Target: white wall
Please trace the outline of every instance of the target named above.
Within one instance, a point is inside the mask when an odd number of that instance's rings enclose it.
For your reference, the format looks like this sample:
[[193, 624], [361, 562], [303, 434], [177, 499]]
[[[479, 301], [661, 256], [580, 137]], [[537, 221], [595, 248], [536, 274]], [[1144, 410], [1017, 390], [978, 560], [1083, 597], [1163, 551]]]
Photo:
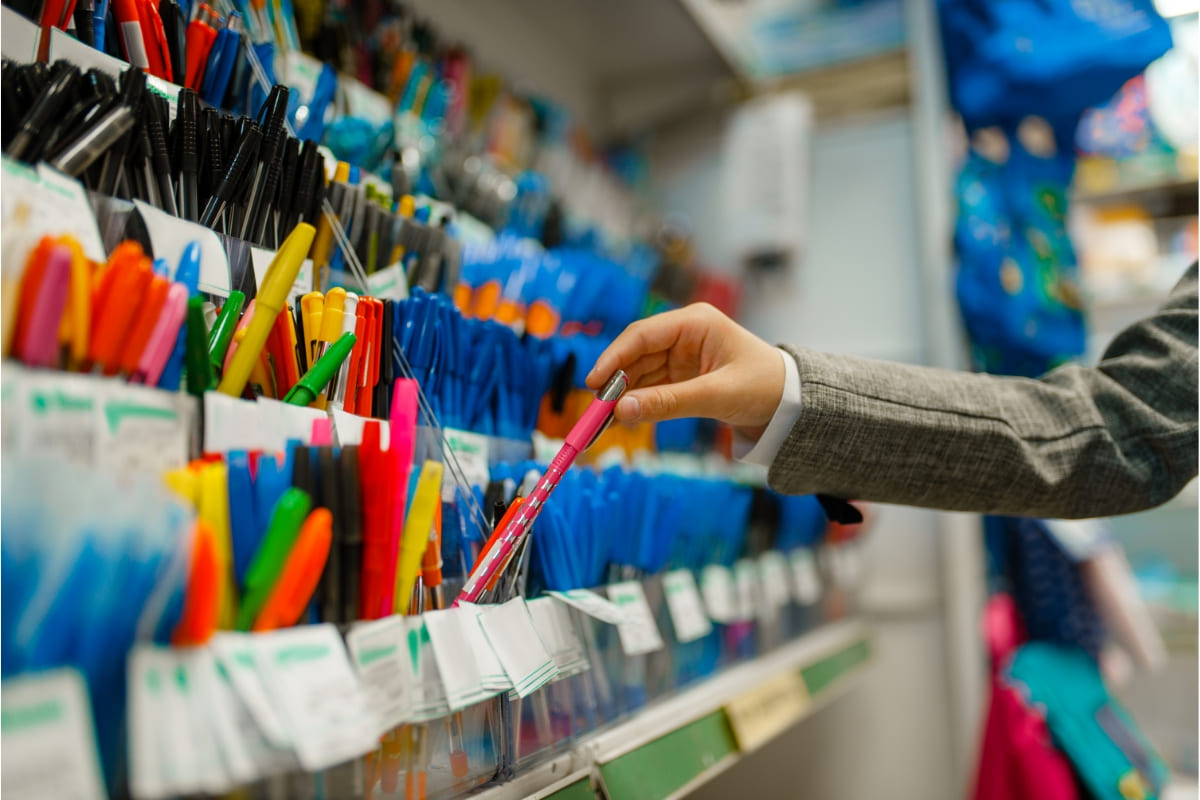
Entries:
[[[881, 506], [865, 555], [867, 584], [862, 601], [866, 617], [876, 627], [875, 660], [861, 687], [693, 795], [698, 798], [750, 797], [924, 800], [962, 796], [962, 778], [971, 770], [961, 754], [974, 748], [954, 746], [938, 518], [932, 511]], [[803, 261], [784, 274], [747, 289], [742, 322], [768, 340], [798, 343], [835, 352], [921, 363], [927, 361], [925, 318], [929, 304], [951, 299], [924, 297], [915, 198], [912, 125], [905, 111], [818, 127], [813, 140], [809, 236]], [[651, 173], [661, 207], [679, 212], [691, 220], [698, 251], [717, 263], [729, 256], [723, 237], [719, 196], [721, 121], [711, 120], [654, 142], [650, 152]]]

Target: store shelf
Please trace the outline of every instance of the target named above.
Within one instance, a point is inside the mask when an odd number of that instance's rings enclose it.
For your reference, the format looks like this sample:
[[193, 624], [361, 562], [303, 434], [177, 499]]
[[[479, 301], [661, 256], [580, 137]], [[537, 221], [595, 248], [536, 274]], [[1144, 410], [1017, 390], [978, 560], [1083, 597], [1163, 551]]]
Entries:
[[1140, 203], [1159, 195], [1186, 195], [1194, 197], [1197, 191], [1198, 182], [1196, 177], [1163, 178], [1159, 177], [1142, 181], [1123, 182], [1101, 190], [1081, 190], [1073, 192], [1072, 199], [1083, 203], [1111, 205], [1117, 203]]
[[477, 800], [512, 800], [531, 797], [540, 800], [577, 800], [593, 797], [599, 783], [606, 798], [670, 798], [684, 795], [736, 763], [743, 754], [726, 709], [746, 697], [762, 698], [763, 689], [782, 680], [793, 689], [800, 687], [800, 697], [794, 696], [785, 717], [775, 713], [769, 723], [778, 734], [847, 692], [869, 662], [872, 652], [869, 628], [858, 619], [826, 625], [762, 657], [737, 666], [642, 711], [624, 723], [584, 738], [573, 751], [539, 766], [508, 783], [485, 789], [471, 796]]

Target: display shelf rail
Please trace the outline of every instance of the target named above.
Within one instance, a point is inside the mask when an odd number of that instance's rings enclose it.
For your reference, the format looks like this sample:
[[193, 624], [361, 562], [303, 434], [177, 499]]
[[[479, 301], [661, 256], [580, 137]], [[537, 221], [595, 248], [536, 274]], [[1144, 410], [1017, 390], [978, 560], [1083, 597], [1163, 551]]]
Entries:
[[[744, 755], [844, 694], [863, 673], [872, 655], [870, 628], [857, 618], [826, 624], [763, 656], [734, 667], [651, 706], [615, 726], [584, 737], [572, 750], [525, 772], [510, 782], [482, 789], [471, 796], [472, 800], [515, 800], [520, 797], [541, 800], [583, 800], [587, 798], [675, 798], [683, 796], [735, 764]], [[771, 708], [770, 719], [759, 720], [771, 730], [766, 739], [755, 736], [749, 747], [741, 746], [729, 713], [743, 701]], [[769, 702], [771, 689], [783, 685], [790, 696], [786, 702]], [[752, 738], [743, 729], [741, 739]]]

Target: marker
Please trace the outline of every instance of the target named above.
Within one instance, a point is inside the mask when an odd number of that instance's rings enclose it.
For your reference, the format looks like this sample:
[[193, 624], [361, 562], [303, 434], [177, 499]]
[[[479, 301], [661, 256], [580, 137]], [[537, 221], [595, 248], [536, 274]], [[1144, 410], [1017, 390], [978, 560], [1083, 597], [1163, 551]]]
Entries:
[[318, 508], [309, 514], [269, 596], [257, 617], [252, 629], [257, 632], [273, 630], [295, 624], [304, 612], [319, 582], [329, 555], [332, 537], [332, 515], [328, 509]]
[[274, 507], [266, 533], [246, 573], [245, 590], [235, 624], [238, 630], [249, 630], [269, 596], [283, 569], [289, 553], [293, 547], [311, 507], [310, 495], [299, 489], [287, 488]]
[[311, 225], [300, 223], [285, 239], [268, 269], [256, 298], [256, 308], [246, 334], [229, 368], [222, 377], [217, 390], [231, 396], [239, 396], [243, 390], [254, 364], [262, 350], [276, 317], [285, 304], [287, 295], [311, 246], [315, 230]]
[[65, 236], [58, 240], [71, 251], [70, 276], [66, 307], [58, 332], [58, 339], [66, 354], [66, 364], [69, 369], [80, 369], [86, 360], [90, 328], [91, 310], [91, 268], [79, 244], [73, 237]]
[[198, 519], [195, 524], [191, 559], [181, 615], [172, 636], [172, 644], [182, 647], [203, 645], [217, 628], [221, 598], [219, 580], [220, 570], [214, 531], [210, 525], [202, 519]]
[[71, 257], [71, 249], [59, 244], [51, 248], [46, 261], [45, 272], [32, 306], [27, 332], [23, 339], [21, 351], [17, 355], [30, 366], [51, 367], [57, 360], [58, 329], [67, 298]]
[[324, 304], [324, 295], [320, 292], [315, 291], [304, 295], [300, 300], [302, 323], [302, 330], [308, 365], [315, 364], [317, 358], [316, 351], [321, 329]]
[[198, 516], [209, 524], [212, 528], [218, 567], [218, 583], [220, 599], [219, 624], [226, 629], [232, 625], [236, 599], [231, 581], [232, 573], [232, 542], [229, 513], [227, 471], [224, 463], [207, 463], [200, 471], [200, 501], [197, 507]]
[[[444, 467], [440, 462], [426, 461], [421, 470], [411, 509], [404, 523], [394, 581], [393, 607], [396, 613], [405, 613], [428, 545], [436, 508], [440, 506], [440, 494]], [[396, 503], [397, 507], [403, 508], [403, 501], [401, 497]]]
[[144, 298], [139, 304], [119, 360], [119, 369], [121, 373], [128, 375], [135, 373], [165, 304], [171, 281], [158, 274], [152, 276]]
[[355, 344], [355, 335], [347, 333], [341, 336], [334, 344], [300, 380], [283, 399], [285, 403], [301, 406], [307, 406], [314, 402], [326, 385], [337, 372], [343, 362], [349, 355]]
[[186, 288], [178, 283], [172, 283], [168, 290], [163, 309], [147, 343], [137, 370], [131, 378], [132, 382], [153, 386], [157, 385], [174, 346], [180, 328], [184, 322], [188, 297]]
[[105, 275], [107, 285], [102, 288], [103, 296], [97, 299], [90, 335], [89, 359], [99, 366], [105, 374], [114, 375], [118, 372], [122, 344], [136, 315], [137, 305], [142, 302], [152, 277], [151, 261], [141, 253], [141, 247], [134, 249], [114, 251], [114, 259], [110, 260], [111, 275]]
[[230, 294], [221, 309], [213, 326], [208, 338], [208, 355], [214, 374], [220, 374], [224, 363], [226, 353], [238, 323], [245, 299], [245, 295], [240, 291], [234, 290]]
[[186, 338], [186, 380], [188, 393], [199, 397], [214, 387], [216, 383], [207, 348], [207, 337], [203, 310], [204, 300], [199, 296], [188, 299], [186, 321], [187, 325]]

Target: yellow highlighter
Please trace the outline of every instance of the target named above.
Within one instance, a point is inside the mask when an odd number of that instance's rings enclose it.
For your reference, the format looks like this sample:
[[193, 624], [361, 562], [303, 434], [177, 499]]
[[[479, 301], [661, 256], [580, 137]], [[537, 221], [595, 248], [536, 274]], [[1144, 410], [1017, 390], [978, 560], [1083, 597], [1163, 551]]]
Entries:
[[281, 310], [285, 305], [288, 293], [295, 281], [302, 264], [312, 245], [315, 229], [307, 223], [299, 223], [283, 242], [271, 263], [257, 293], [254, 314], [247, 328], [246, 333], [228, 368], [224, 373], [217, 388], [219, 392], [235, 397], [240, 396]]
[[[320, 326], [315, 352], [315, 361], [320, 359], [331, 345], [341, 336], [344, 322], [343, 315], [347, 294], [344, 288], [336, 287], [331, 289], [325, 294]], [[317, 408], [325, 410], [328, 398], [336, 389], [337, 373], [317, 398], [316, 403]]]
[[393, 600], [394, 609], [400, 613], [407, 613], [409, 602], [429, 539], [440, 497], [443, 473], [443, 463], [427, 460], [423, 465], [408, 515], [405, 521], [397, 561]]
[[222, 629], [232, 629], [235, 621], [236, 599], [234, 595], [231, 530], [229, 511], [227, 470], [223, 463], [213, 463], [205, 466], [201, 472], [198, 511], [199, 517], [211, 526], [214, 536], [218, 566], [218, 589], [220, 596], [218, 622]]
[[182, 467], [166, 471], [163, 476], [165, 484], [174, 494], [194, 507], [199, 504], [199, 476], [196, 471], [188, 467]]
[[72, 370], [80, 369], [86, 360], [89, 339], [91, 304], [91, 272], [89, 264], [79, 244], [73, 237], [63, 236], [58, 239], [59, 243], [67, 246], [71, 253], [66, 307], [60, 321], [58, 333], [59, 342], [66, 354], [66, 367]]
[[305, 349], [307, 364], [310, 369], [316, 360], [315, 354], [323, 320], [324, 296], [321, 292], [314, 291], [303, 296], [300, 301], [304, 340], [303, 345]]

